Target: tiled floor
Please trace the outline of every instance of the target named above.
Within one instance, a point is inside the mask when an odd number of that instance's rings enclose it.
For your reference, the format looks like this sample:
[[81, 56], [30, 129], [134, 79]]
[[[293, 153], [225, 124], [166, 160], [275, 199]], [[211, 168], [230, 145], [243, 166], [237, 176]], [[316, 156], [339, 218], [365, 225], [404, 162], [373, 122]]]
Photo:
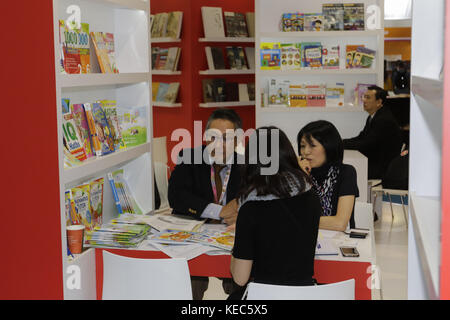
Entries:
[[[407, 244], [408, 238], [408, 233], [401, 205], [393, 204], [394, 214], [394, 218], [392, 221], [390, 206], [388, 202], [383, 202], [383, 214], [375, 224], [375, 237], [376, 245], [377, 263], [381, 276], [381, 294], [378, 293], [374, 294], [374, 299], [395, 300], [400, 300], [407, 299], [407, 256], [408, 248]], [[209, 288], [205, 293], [204, 300], [224, 300], [228, 297], [223, 291], [221, 281], [216, 278], [210, 278]]]

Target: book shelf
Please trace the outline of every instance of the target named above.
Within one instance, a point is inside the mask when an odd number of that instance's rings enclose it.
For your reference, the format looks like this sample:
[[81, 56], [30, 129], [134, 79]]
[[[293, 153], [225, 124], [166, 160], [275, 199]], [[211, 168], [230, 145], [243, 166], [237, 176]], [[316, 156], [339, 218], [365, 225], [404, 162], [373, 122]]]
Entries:
[[440, 0], [430, 4], [419, 1], [413, 1], [411, 92], [409, 182], [409, 206], [408, 271], [408, 299], [446, 299], [450, 298], [449, 277], [447, 273], [449, 265], [449, 202], [447, 198], [450, 180], [448, 174], [449, 152], [448, 132], [449, 114], [448, 104], [450, 100], [449, 91], [450, 70], [446, 60], [450, 53], [449, 43], [450, 35], [450, 28], [449, 24], [450, 12], [448, 1]]
[[212, 108], [231, 107], [237, 107], [250, 106], [254, 106], [256, 102], [252, 101], [231, 101], [229, 102], [215, 102], [205, 103], [201, 103], [198, 105], [202, 108]]
[[[150, 3], [146, 0], [53, 0], [53, 14], [56, 84], [59, 166], [62, 258], [63, 268], [64, 299], [96, 299], [95, 278], [95, 258], [94, 249], [86, 249], [74, 259], [68, 259], [67, 252], [65, 201], [65, 190], [97, 178], [104, 178], [103, 197], [103, 224], [118, 216], [117, 210], [107, 176], [108, 172], [123, 168], [125, 177], [135, 198], [144, 213], [154, 210], [153, 199], [152, 137], [151, 82], [151, 59], [148, 45], [150, 37], [148, 25]], [[108, 155], [87, 160], [75, 167], [64, 169], [64, 163], [61, 98], [69, 98], [72, 104], [92, 102], [103, 99], [115, 100], [118, 107], [146, 106], [147, 143], [116, 151]], [[60, 54], [59, 31], [59, 20], [66, 20], [70, 16], [65, 11], [71, 4], [80, 7], [82, 23], [88, 23], [90, 31], [110, 32], [114, 34], [115, 53], [116, 63], [120, 73], [116, 74], [60, 74], [59, 64]], [[67, 281], [70, 276], [70, 267], [80, 270], [81, 280], [81, 289], [74, 290], [67, 287]], [[96, 58], [94, 50], [91, 46], [90, 54], [91, 64], [95, 64]]]
[[210, 37], [206, 38], [199, 38], [198, 41], [201, 42], [208, 42], [229, 43], [250, 43], [255, 42], [255, 38], [243, 37]]
[[[322, 13], [322, 5], [331, 1], [282, 0], [276, 2], [268, 0], [255, 0], [255, 10], [256, 33], [255, 40], [255, 57], [256, 65], [255, 80], [256, 104], [255, 111], [257, 127], [270, 125], [274, 125], [285, 131], [291, 141], [295, 142], [298, 131], [309, 122], [321, 119], [330, 121], [336, 126], [343, 138], [349, 138], [357, 135], [363, 128], [367, 115], [361, 107], [353, 105], [353, 93], [357, 83], [372, 83], [383, 87], [384, 44], [384, 23], [382, 17], [379, 17], [378, 25], [372, 31], [368, 27], [368, 7], [375, 5], [379, 7], [379, 12], [384, 13], [384, 0], [363, 0], [354, 2], [365, 4], [365, 30], [357, 31], [323, 31], [279, 32], [279, 25], [283, 13], [299, 12], [304, 13]], [[260, 46], [262, 42], [296, 43], [305, 42], [320, 42], [324, 45], [340, 45], [340, 69], [260, 70]], [[269, 79], [289, 80], [296, 83], [326, 83], [328, 87], [333, 85], [337, 82], [344, 82], [345, 86], [344, 107], [274, 107], [270, 105], [262, 107], [262, 91], [268, 92]], [[364, 45], [368, 48], [376, 50], [376, 57], [371, 69], [345, 69], [345, 49], [347, 44]]]

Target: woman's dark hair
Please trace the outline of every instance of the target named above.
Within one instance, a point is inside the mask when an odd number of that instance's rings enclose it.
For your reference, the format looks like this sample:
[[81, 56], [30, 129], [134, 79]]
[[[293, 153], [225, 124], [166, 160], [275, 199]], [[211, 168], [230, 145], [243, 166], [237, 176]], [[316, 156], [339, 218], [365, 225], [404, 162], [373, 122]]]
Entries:
[[[284, 132], [278, 128], [273, 126], [257, 128], [250, 138], [245, 151], [245, 163], [243, 167], [241, 187], [238, 195], [238, 199], [243, 200], [255, 189], [258, 196], [271, 194], [281, 198], [287, 198], [292, 197], [291, 192], [298, 190], [298, 194], [305, 191], [306, 183], [309, 179], [299, 166], [296, 154], [289, 140]], [[273, 161], [278, 161], [278, 170], [273, 175], [262, 175], [262, 169], [266, 168], [270, 168]], [[272, 142], [276, 143], [277, 136], [278, 138], [278, 148], [272, 150]], [[272, 161], [268, 163], [267, 159], [261, 159], [266, 155]]]
[[313, 138], [320, 142], [324, 148], [326, 153], [326, 162], [329, 164], [341, 164], [343, 160], [343, 154], [344, 150], [343, 143], [342, 139], [338, 131], [335, 126], [331, 123], [327, 121], [323, 120], [318, 120], [320, 121], [315, 121], [308, 124], [301, 129], [297, 136], [298, 149], [298, 153], [300, 154], [301, 148], [301, 141], [303, 136], [309, 144], [313, 144], [311, 139]]

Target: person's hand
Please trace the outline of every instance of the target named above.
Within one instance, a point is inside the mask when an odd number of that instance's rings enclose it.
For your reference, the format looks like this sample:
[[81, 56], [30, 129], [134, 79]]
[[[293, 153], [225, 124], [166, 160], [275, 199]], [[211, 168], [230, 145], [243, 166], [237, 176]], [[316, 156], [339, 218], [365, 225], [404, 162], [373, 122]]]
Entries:
[[235, 199], [231, 201], [226, 205], [224, 206], [223, 207], [219, 215], [224, 221], [227, 225], [231, 225], [235, 223], [237, 218], [238, 211], [238, 207], [237, 200]]
[[311, 166], [309, 161], [308, 160], [301, 157], [298, 157], [298, 163], [300, 167], [303, 171], [309, 175], [311, 171]]
[[235, 232], [236, 224], [237, 223], [232, 223], [234, 224], [230, 225], [226, 228], [226, 232]]

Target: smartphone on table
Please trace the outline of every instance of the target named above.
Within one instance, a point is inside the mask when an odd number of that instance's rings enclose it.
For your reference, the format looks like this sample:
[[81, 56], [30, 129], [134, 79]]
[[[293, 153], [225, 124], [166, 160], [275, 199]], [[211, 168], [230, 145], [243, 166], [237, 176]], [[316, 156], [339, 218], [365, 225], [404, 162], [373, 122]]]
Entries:
[[359, 257], [359, 253], [356, 247], [340, 247], [340, 251], [341, 251], [343, 257]]

